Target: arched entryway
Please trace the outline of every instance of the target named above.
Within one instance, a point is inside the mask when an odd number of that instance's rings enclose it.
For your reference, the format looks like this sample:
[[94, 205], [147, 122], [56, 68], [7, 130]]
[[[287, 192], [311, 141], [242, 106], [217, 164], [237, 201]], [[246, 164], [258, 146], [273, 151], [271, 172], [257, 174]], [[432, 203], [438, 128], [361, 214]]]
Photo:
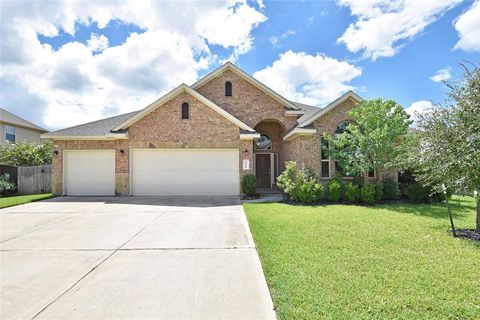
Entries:
[[276, 179], [280, 173], [280, 169], [283, 137], [285, 134], [286, 130], [282, 124], [274, 119], [264, 120], [257, 124], [254, 128], [260, 134], [260, 138], [254, 141], [254, 163], [255, 173], [257, 180], [257, 184], [259, 188], [271, 188], [275, 187]]

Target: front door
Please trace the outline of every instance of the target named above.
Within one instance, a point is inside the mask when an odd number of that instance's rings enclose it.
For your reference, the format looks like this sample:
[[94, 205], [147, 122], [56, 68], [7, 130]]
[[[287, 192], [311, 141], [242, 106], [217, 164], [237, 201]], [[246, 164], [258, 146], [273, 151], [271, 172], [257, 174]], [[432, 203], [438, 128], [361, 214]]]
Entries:
[[255, 166], [256, 172], [257, 184], [259, 188], [271, 188], [271, 155], [269, 154], [256, 154], [256, 159]]

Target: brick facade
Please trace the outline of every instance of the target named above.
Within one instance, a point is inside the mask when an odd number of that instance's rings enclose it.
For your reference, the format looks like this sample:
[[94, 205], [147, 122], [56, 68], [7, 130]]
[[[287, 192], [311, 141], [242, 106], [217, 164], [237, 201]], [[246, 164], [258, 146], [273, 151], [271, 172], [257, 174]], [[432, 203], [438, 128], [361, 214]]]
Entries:
[[[115, 150], [115, 192], [119, 195], [129, 195], [129, 159], [130, 149], [139, 148], [181, 148], [204, 149], [228, 149], [237, 148], [246, 152], [240, 152], [240, 166], [244, 159], [250, 159], [250, 171], [245, 171], [240, 167], [241, 178], [246, 173], [251, 173], [253, 169], [253, 142], [240, 140], [238, 127], [206, 105], [186, 93], [182, 93], [158, 108], [132, 125], [129, 129], [129, 138], [125, 140], [54, 140], [54, 148], [58, 153], [53, 160], [52, 190], [56, 193], [62, 193], [63, 187], [63, 150], [89, 150], [106, 149]], [[181, 105], [185, 102], [189, 103], [189, 119], [181, 119]]]
[[[280, 122], [288, 130], [296, 125], [296, 117], [285, 117], [285, 109], [282, 104], [230, 70], [227, 70], [219, 76], [207, 82], [195, 90], [224, 109], [248, 125], [253, 128], [262, 121], [271, 119]], [[232, 84], [233, 96], [225, 96], [225, 84], [229, 80]]]
[[[128, 139], [120, 140], [54, 140], [54, 147], [58, 154], [54, 156], [53, 165], [52, 190], [56, 193], [61, 193], [63, 189], [63, 151], [83, 149], [87, 150], [98, 149], [108, 149], [115, 150], [115, 190], [118, 195], [129, 195], [129, 157], [131, 149], [146, 148], [239, 149], [239, 171], [240, 181], [245, 174], [255, 174], [255, 160], [254, 140], [241, 140], [239, 127], [186, 92], [182, 92], [130, 126], [128, 130]], [[355, 100], [347, 100], [315, 121], [313, 125], [317, 130], [316, 135], [303, 135], [287, 141], [282, 139], [288, 131], [297, 125], [296, 116], [285, 116], [285, 106], [247, 81], [227, 68], [222, 74], [201, 85], [196, 91], [260, 133], [267, 133], [272, 138], [272, 149], [265, 152], [278, 153], [279, 173], [284, 169], [284, 162], [290, 160], [297, 161], [303, 166], [310, 168], [320, 177], [321, 171], [321, 138], [324, 132], [332, 134], [339, 123], [350, 119], [347, 113], [355, 104]], [[189, 105], [189, 119], [181, 119], [181, 107], [186, 101]], [[225, 96], [225, 84], [228, 80], [232, 83], [233, 91], [232, 96]], [[243, 170], [243, 160], [249, 160], [249, 169]], [[375, 179], [380, 179], [385, 175], [395, 172], [381, 172]], [[334, 173], [334, 161], [330, 161], [330, 170], [332, 177]]]
[[[52, 192], [54, 193], [61, 194], [63, 190], [63, 151], [68, 150], [115, 150], [115, 193], [121, 195], [129, 193], [129, 165], [128, 140], [53, 140], [54, 151], [58, 151], [58, 154], [54, 154], [52, 162]], [[120, 151], [123, 150], [123, 155]]]

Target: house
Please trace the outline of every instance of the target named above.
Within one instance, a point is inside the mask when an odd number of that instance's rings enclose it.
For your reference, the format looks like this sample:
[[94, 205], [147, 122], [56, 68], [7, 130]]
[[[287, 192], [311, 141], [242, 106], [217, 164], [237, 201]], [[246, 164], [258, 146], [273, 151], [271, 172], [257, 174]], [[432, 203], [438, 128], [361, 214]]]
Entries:
[[[340, 132], [350, 120], [346, 112], [363, 99], [351, 90], [322, 109], [288, 100], [231, 63], [227, 63], [190, 86], [182, 84], [153, 103], [141, 110], [49, 133], [41, 137], [53, 140], [54, 148], [52, 186], [54, 192], [69, 195], [128, 195], [143, 196], [166, 195], [239, 195], [241, 178], [246, 174], [255, 174], [260, 188], [272, 188], [286, 161], [295, 160], [310, 168], [326, 183], [338, 169], [333, 161], [321, 153], [322, 135], [326, 131], [332, 134]], [[377, 179], [378, 172], [372, 172], [371, 179]]]
[[9, 142], [30, 142], [41, 143], [41, 134], [48, 132], [48, 131], [34, 124], [11, 113], [4, 109], [0, 108], [0, 143]]

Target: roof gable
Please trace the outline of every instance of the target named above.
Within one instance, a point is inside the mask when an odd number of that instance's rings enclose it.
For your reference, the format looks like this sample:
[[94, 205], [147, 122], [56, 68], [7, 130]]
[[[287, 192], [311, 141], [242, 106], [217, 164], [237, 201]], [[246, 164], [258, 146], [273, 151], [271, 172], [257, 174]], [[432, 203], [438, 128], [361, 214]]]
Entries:
[[359, 102], [363, 101], [363, 98], [358, 95], [354, 92], [350, 90], [346, 93], [335, 100], [325, 107], [319, 110], [308, 118], [303, 120], [303, 122], [299, 123], [298, 127], [300, 127], [304, 128], [308, 126], [325, 114], [332, 110], [343, 103], [349, 99]]
[[185, 92], [189, 94], [237, 126], [241, 129], [249, 131], [254, 133], [254, 129], [253, 129], [221, 108], [211, 101], [185, 84], [182, 84], [157, 100], [145, 108], [141, 110], [112, 129], [112, 131], [117, 131], [126, 129], [134, 123], [146, 116], [153, 111], [179, 94]]
[[273, 98], [289, 109], [298, 110], [302, 110], [292, 102], [288, 100], [259, 81], [247, 73], [230, 62], [227, 62], [198, 81], [190, 87], [195, 90], [212, 79], [218, 76], [227, 70], [230, 70], [235, 73], [248, 82]]
[[48, 131], [44, 129], [20, 117], [4, 109], [0, 108], [0, 122], [4, 122], [10, 124], [15, 125], [26, 128], [42, 132], [46, 132]]

